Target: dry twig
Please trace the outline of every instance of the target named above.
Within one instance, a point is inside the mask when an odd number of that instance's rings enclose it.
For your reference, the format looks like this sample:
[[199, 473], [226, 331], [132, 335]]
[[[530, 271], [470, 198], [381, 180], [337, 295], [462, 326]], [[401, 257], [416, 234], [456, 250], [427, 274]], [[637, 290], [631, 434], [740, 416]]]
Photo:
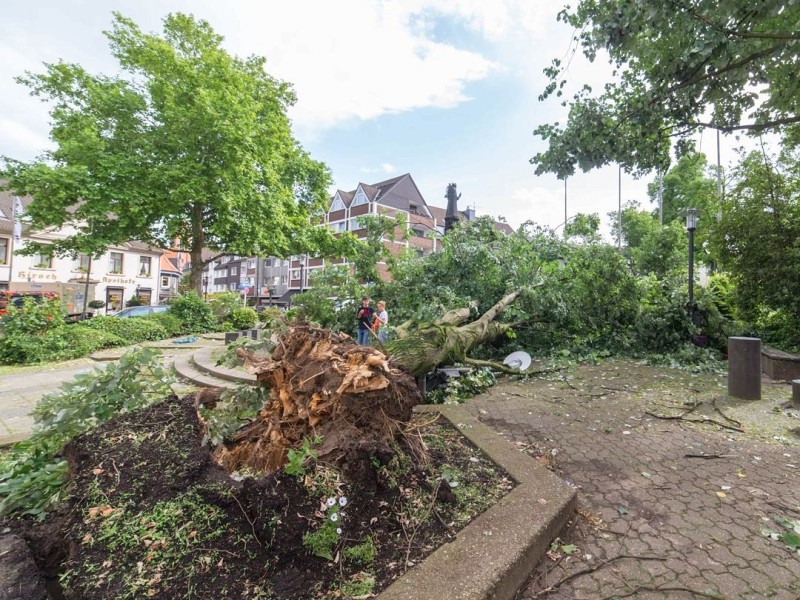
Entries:
[[603, 561], [592, 567], [585, 568], [568, 575], [549, 587], [539, 591], [528, 598], [538, 598], [556, 591], [558, 587], [580, 576], [592, 573], [618, 560], [625, 559], [646, 560], [665, 561], [669, 559], [661, 557], [621, 554]]

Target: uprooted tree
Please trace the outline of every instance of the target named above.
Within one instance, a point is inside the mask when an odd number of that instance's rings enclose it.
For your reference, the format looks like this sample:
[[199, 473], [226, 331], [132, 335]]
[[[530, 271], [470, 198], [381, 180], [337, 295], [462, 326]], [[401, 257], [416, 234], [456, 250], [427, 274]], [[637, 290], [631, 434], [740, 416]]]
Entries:
[[304, 439], [317, 436], [323, 439], [316, 451], [318, 459], [337, 465], [348, 479], [362, 481], [370, 470], [369, 458], [390, 456], [392, 441], [405, 430], [413, 407], [422, 399], [414, 379], [375, 348], [356, 345], [350, 337], [304, 324], [292, 325], [279, 339], [275, 349], [269, 357], [258, 357], [240, 348], [239, 352], [249, 371], [256, 373], [258, 382], [269, 387], [270, 395], [255, 421], [243, 428], [217, 451], [217, 460], [230, 471], [245, 468], [268, 472], [278, 469], [285, 463], [289, 449], [301, 447]]
[[517, 290], [504, 297], [476, 320], [470, 322], [476, 304], [447, 312], [433, 323], [414, 326], [410, 321], [398, 327], [399, 338], [385, 348], [386, 354], [374, 348], [355, 344], [351, 337], [302, 323], [292, 325], [275, 339], [275, 347], [268, 356], [258, 355], [241, 348], [237, 352], [248, 370], [256, 374], [258, 383], [269, 388], [269, 396], [255, 420], [241, 429], [216, 451], [216, 459], [229, 470], [250, 469], [261, 472], [274, 472], [286, 463], [290, 449], [300, 448], [307, 438], [321, 437], [320, 446], [314, 450], [318, 459], [336, 465], [350, 481], [370, 481], [371, 458], [391, 456], [393, 440], [407, 432], [412, 409], [422, 398], [414, 377], [428, 373], [441, 364], [455, 362], [490, 367], [507, 372], [516, 372], [500, 364], [468, 358], [468, 353], [476, 346], [506, 333], [512, 325], [494, 321], [524, 290]]

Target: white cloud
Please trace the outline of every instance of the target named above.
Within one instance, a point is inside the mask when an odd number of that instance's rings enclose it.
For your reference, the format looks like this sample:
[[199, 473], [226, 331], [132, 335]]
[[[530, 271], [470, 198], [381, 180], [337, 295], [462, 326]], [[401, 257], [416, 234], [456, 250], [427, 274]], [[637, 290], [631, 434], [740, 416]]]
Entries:
[[12, 157], [17, 158], [25, 158], [32, 157], [38, 154], [47, 147], [53, 146], [47, 137], [18, 121], [14, 121], [4, 118], [0, 118], [0, 139], [4, 140], [4, 146], [15, 148], [18, 152]]
[[540, 186], [532, 188], [516, 188], [509, 197], [492, 204], [502, 206], [501, 213], [514, 228], [526, 221], [532, 221], [538, 224], [555, 227], [564, 219], [557, 220], [556, 215], [563, 214], [563, 195], [559, 196], [551, 189]]
[[386, 162], [388, 163], [382, 163], [380, 167], [375, 168], [363, 167], [360, 168], [360, 171], [364, 173], [382, 173], [389, 174], [394, 173], [397, 169], [393, 164]]
[[466, 84], [485, 78], [498, 66], [481, 54], [432, 40], [418, 24], [430, 12], [432, 3], [418, 3], [416, 13], [401, 2], [378, 2], [367, 0], [336, 2], [306, 0], [292, 3], [250, 3], [246, 9], [222, 12], [212, 20], [226, 37], [226, 45], [239, 54], [259, 54], [267, 57], [267, 70], [272, 74], [293, 83], [299, 100], [290, 113], [297, 127], [306, 130], [319, 130], [353, 119], [366, 120], [423, 107], [451, 107], [468, 100]]

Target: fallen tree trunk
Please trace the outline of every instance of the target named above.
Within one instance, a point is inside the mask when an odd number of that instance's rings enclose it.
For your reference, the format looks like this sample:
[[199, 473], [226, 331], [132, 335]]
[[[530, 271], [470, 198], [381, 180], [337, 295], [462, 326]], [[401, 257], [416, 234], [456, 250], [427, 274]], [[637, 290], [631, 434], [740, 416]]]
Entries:
[[284, 466], [289, 448], [300, 448], [304, 439], [319, 436], [323, 439], [316, 450], [319, 460], [337, 465], [348, 478], [360, 480], [369, 468], [369, 458], [391, 454], [391, 442], [405, 429], [414, 407], [422, 398], [414, 379], [401, 369], [391, 364], [384, 354], [371, 347], [356, 345], [349, 336], [302, 324], [292, 326], [280, 337], [277, 347], [269, 357], [258, 357], [239, 349], [247, 369], [257, 375], [258, 382], [269, 387], [271, 395], [255, 421], [245, 427], [217, 451], [216, 459], [229, 470], [252, 469], [259, 472], [270, 472]]
[[[512, 303], [525, 291], [520, 289], [505, 296], [476, 320], [470, 323], [466, 323], [475, 306], [449, 311], [432, 324], [423, 326], [411, 332], [409, 324], [404, 324], [400, 337], [386, 345], [388, 353], [414, 376], [424, 376], [440, 365], [450, 363], [463, 363], [468, 364], [477, 362], [468, 357], [468, 353], [476, 346], [506, 334], [511, 328], [509, 324], [498, 323], [494, 321]], [[490, 366], [497, 370], [510, 373], [518, 372], [501, 364], [488, 361], [476, 361], [482, 366]]]

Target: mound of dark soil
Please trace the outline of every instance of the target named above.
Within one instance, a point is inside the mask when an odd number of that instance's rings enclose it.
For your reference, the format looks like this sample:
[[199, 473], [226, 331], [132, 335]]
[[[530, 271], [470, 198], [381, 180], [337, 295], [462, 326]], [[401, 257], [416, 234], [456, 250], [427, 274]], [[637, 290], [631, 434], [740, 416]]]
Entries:
[[[511, 481], [452, 429], [430, 421], [416, 431], [429, 452], [422, 454], [393, 445], [391, 455], [373, 458], [370, 484], [340, 478], [340, 472], [324, 461], [305, 465], [306, 474], [289, 476], [282, 470], [236, 481], [212, 459], [210, 451], [200, 445], [203, 432], [192, 398], [170, 398], [143, 411], [122, 416], [71, 442], [64, 451], [70, 466], [71, 502], [41, 524], [16, 522], [15, 531], [26, 539], [40, 568], [50, 577], [52, 597], [85, 600], [139, 598], [252, 598], [301, 599], [363, 596], [378, 592], [510, 489]], [[329, 526], [335, 512], [337, 517], [334, 530]], [[327, 496], [337, 505], [328, 509]]]

